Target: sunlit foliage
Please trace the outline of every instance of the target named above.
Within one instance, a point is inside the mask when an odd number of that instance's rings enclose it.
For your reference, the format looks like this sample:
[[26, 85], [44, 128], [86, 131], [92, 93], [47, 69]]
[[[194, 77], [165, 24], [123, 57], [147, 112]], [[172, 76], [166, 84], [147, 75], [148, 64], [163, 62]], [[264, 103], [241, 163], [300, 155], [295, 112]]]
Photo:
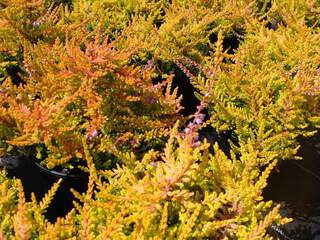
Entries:
[[[47, 167], [80, 168], [89, 173], [88, 190], [83, 195], [72, 190], [77, 200], [71, 213], [52, 224], [43, 216], [61, 182], [55, 183], [39, 203], [33, 195], [31, 201], [25, 200], [23, 187], [19, 180], [8, 178], [4, 170], [0, 176], [0, 239], [272, 239], [268, 230], [271, 226], [286, 224], [289, 220], [279, 215], [280, 205], [263, 199], [262, 193], [271, 172], [282, 159], [295, 158], [299, 145], [296, 138], [313, 134], [319, 129], [320, 59], [319, 34], [320, 4], [316, 1], [281, 0], [277, 1], [136, 0], [75, 0], [71, 1], [39, 0], [0, 0], [0, 155], [24, 154], [35, 158]], [[192, 84], [199, 102], [196, 112], [187, 117], [182, 115], [181, 97], [174, 81], [177, 69], [181, 70]], [[213, 139], [200, 135], [211, 126], [220, 133], [231, 132], [230, 149], [225, 149]], [[227, 39], [236, 41], [239, 47], [228, 46]]]

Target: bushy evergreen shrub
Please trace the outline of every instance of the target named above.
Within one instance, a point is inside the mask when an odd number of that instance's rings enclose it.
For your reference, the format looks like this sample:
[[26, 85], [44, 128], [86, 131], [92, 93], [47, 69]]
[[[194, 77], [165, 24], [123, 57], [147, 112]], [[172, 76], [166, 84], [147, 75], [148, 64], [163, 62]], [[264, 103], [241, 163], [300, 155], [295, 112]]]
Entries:
[[[299, 146], [296, 140], [298, 136], [312, 136], [319, 127], [320, 59], [318, 42], [320, 4], [316, 1], [281, 0], [277, 1], [135, 0], [84, 0], [62, 1], [27, 0], [0, 0], [0, 156], [23, 154], [35, 158], [46, 167], [78, 168], [89, 173], [88, 190], [83, 195], [72, 190], [77, 200], [71, 213], [52, 224], [43, 216], [61, 182], [55, 183], [40, 202], [33, 196], [30, 202], [25, 200], [23, 187], [19, 180], [8, 178], [4, 170], [0, 176], [0, 239], [272, 239], [267, 230], [272, 226], [281, 225], [290, 221], [279, 214], [280, 205], [264, 200], [262, 194], [269, 175], [278, 162], [286, 158], [294, 158]], [[178, 67], [192, 84], [199, 102], [195, 112], [186, 117], [182, 113], [181, 99], [175, 81], [174, 72]], [[231, 132], [230, 149], [223, 149], [213, 138], [201, 136], [210, 126], [220, 133]], [[240, 44], [237, 49], [226, 49], [225, 38], [235, 38]]]

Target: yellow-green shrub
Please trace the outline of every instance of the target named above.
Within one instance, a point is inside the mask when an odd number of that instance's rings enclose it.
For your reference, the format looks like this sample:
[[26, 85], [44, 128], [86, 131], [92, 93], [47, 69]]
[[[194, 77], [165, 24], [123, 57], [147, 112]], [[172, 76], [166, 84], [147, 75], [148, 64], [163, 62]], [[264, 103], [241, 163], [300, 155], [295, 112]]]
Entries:
[[[295, 156], [298, 147], [297, 136], [311, 136], [319, 126], [319, 92], [320, 88], [319, 51], [319, 6], [317, 1], [202, 1], [163, 0], [113, 1], [78, 0], [61, 6], [61, 1], [7, 1], [0, 1], [0, 141], [1, 155], [30, 151], [49, 167], [60, 165], [75, 167], [78, 161], [86, 161], [90, 175], [87, 192], [83, 195], [73, 192], [79, 201], [68, 215], [50, 224], [43, 215], [59, 184], [54, 185], [42, 201], [25, 202], [21, 185], [18, 180], [8, 179], [3, 171], [0, 177], [0, 238], [9, 239], [255, 239], [271, 239], [266, 230], [273, 224], [280, 225], [288, 222], [279, 213], [280, 206], [263, 200], [262, 193], [270, 173], [278, 161]], [[189, 77], [201, 102], [196, 113], [188, 118], [181, 116], [180, 97], [172, 86], [174, 76], [169, 75], [175, 68], [160, 69], [158, 63], [176, 64]], [[217, 144], [198, 137], [200, 132], [209, 125], [220, 131], [231, 130], [237, 140], [230, 151], [222, 151]], [[237, 38], [241, 45], [232, 53], [226, 49], [224, 38]]]

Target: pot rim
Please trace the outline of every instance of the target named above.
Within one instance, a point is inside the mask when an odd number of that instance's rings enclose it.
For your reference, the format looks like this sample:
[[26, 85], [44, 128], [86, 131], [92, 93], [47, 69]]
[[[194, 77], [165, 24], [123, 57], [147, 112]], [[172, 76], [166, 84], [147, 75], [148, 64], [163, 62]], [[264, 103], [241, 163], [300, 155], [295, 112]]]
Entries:
[[71, 174], [70, 176], [68, 171], [62, 172], [57, 171], [55, 170], [51, 170], [46, 168], [39, 163], [33, 160], [31, 161], [42, 171], [52, 176], [60, 178], [64, 178], [72, 176]]

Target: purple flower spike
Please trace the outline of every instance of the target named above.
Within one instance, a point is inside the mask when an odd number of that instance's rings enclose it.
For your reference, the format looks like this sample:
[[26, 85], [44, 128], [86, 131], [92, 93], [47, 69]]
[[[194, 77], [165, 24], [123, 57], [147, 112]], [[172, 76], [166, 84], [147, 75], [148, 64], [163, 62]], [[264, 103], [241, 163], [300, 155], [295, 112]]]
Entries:
[[187, 127], [188, 128], [189, 128], [191, 132], [194, 132], [197, 127], [194, 123], [190, 122]]

